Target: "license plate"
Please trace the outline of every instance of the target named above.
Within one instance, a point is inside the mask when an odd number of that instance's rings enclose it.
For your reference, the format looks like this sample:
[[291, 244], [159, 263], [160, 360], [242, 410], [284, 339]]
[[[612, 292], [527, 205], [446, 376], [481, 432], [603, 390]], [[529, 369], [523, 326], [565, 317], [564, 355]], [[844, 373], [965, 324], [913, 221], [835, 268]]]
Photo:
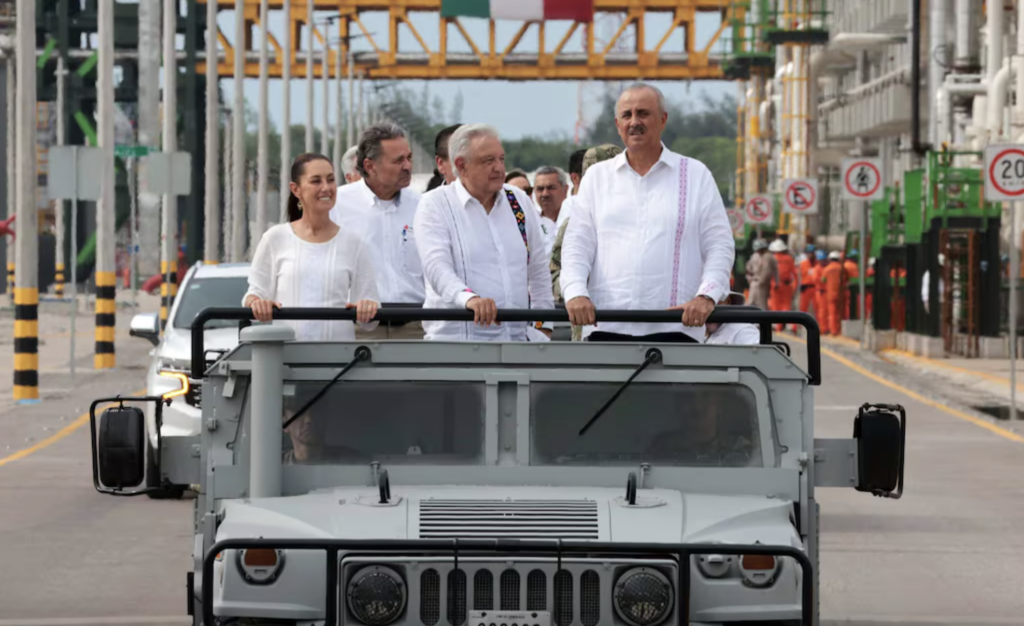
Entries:
[[546, 611], [470, 611], [468, 626], [551, 626], [551, 613]]

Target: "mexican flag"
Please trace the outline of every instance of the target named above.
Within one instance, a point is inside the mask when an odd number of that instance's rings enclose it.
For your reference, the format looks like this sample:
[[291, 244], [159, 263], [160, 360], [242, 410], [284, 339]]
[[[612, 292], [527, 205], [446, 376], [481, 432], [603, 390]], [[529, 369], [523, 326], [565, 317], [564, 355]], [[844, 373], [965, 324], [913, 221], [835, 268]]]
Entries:
[[592, 22], [594, 14], [593, 0], [442, 0], [441, 17], [479, 17], [498, 20], [518, 20], [529, 21], [552, 20], [572, 20], [582, 22]]

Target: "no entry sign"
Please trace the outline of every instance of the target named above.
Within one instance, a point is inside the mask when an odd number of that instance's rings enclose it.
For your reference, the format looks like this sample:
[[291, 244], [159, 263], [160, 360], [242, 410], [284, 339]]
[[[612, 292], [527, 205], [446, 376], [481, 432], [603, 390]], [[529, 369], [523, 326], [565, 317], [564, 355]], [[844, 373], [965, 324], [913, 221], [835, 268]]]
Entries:
[[885, 194], [882, 186], [881, 165], [880, 159], [858, 158], [843, 159], [841, 168], [843, 173], [842, 181], [841, 198], [848, 200], [873, 200], [882, 198]]
[[744, 221], [742, 212], [736, 209], [727, 209], [727, 213], [731, 228], [735, 236], [741, 234], [744, 226]]
[[772, 202], [770, 198], [766, 196], [759, 195], [753, 197], [748, 200], [745, 206], [745, 218], [748, 223], [760, 225], [766, 225], [771, 224], [774, 220], [774, 214]]
[[1024, 145], [1004, 145], [987, 146], [985, 150], [985, 199], [989, 201], [1012, 200], [1024, 199]]
[[818, 188], [817, 179], [807, 178], [798, 178], [794, 179], [784, 179], [783, 184], [784, 197], [783, 202], [783, 212], [794, 214], [805, 215], [817, 213]]

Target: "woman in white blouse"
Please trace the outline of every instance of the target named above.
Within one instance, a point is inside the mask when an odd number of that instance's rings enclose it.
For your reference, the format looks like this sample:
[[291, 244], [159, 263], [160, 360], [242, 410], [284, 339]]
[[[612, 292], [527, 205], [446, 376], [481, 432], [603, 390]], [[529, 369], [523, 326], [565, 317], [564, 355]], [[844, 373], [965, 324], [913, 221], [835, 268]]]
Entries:
[[[375, 278], [367, 245], [357, 233], [341, 228], [330, 219], [329, 214], [335, 203], [337, 188], [333, 164], [324, 155], [305, 153], [296, 158], [291, 167], [291, 194], [288, 205], [288, 222], [271, 227], [262, 236], [253, 257], [249, 278], [249, 288], [243, 299], [244, 306], [251, 308], [255, 319], [264, 322], [272, 320], [273, 309], [283, 307], [356, 308], [358, 323], [371, 331], [378, 323], [372, 321], [379, 305]], [[296, 339], [306, 341], [342, 341], [355, 339], [352, 321], [283, 321], [296, 329]]]

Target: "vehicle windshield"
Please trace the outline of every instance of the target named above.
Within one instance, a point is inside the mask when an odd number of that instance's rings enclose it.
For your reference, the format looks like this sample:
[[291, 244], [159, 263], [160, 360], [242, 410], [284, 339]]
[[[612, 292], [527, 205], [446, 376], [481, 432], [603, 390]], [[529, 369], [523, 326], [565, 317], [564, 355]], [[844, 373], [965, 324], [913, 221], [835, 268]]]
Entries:
[[[404, 381], [352, 382], [341, 381], [329, 389], [315, 404], [287, 427], [283, 441], [283, 463], [288, 464], [361, 464], [376, 460], [393, 464], [478, 464], [482, 462], [484, 445], [484, 384], [460, 382], [408, 382]], [[296, 394], [285, 398], [283, 421], [287, 421], [325, 386], [325, 381], [296, 383]]]
[[634, 465], [644, 462], [659, 465], [701, 467], [742, 467], [763, 465], [757, 408], [754, 394], [748, 387], [734, 384], [696, 384], [632, 383], [583, 436], [577, 432], [619, 387], [620, 383], [559, 383], [531, 383], [531, 428], [532, 438], [531, 465]]
[[[248, 288], [248, 280], [245, 275], [235, 277], [216, 277], [194, 278], [188, 282], [184, 289], [179, 291], [177, 297], [179, 304], [173, 323], [174, 328], [189, 329], [198, 313], [208, 307], [239, 307]], [[205, 324], [205, 329], [232, 327], [236, 327], [239, 322], [230, 320], [210, 320]]]

